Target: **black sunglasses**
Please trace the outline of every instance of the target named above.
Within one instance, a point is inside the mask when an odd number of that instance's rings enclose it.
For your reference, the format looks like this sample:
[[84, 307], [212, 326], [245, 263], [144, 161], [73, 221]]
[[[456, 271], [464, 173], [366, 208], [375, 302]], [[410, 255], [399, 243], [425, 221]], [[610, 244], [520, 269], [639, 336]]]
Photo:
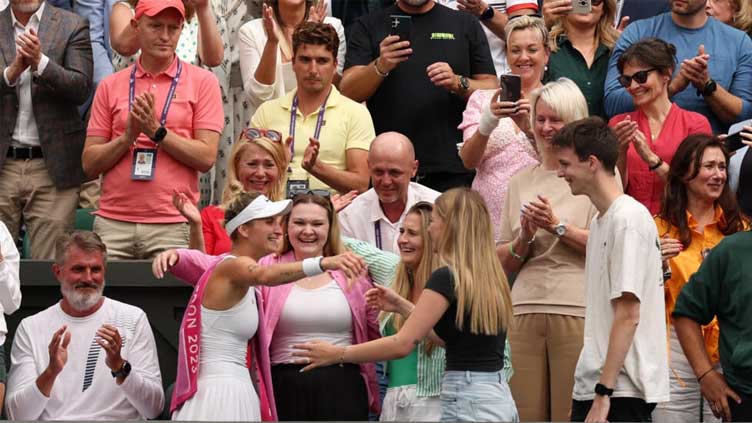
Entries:
[[312, 190], [308, 189], [291, 189], [287, 197], [291, 199], [299, 195], [312, 195], [327, 198], [331, 197], [330, 191], [322, 189], [314, 189]]
[[617, 79], [618, 81], [623, 87], [628, 88], [630, 87], [633, 80], [640, 84], [644, 84], [647, 80], [649, 73], [653, 71], [657, 71], [660, 69], [654, 68], [649, 69], [636, 72], [632, 76], [621, 74]]
[[598, 6], [603, 3], [604, 0], [591, 0], [591, 5], [594, 6]]
[[245, 137], [250, 140], [254, 140], [263, 137], [265, 137], [275, 142], [281, 142], [282, 138], [282, 134], [278, 131], [274, 130], [263, 129], [257, 128], [246, 128], [243, 133]]

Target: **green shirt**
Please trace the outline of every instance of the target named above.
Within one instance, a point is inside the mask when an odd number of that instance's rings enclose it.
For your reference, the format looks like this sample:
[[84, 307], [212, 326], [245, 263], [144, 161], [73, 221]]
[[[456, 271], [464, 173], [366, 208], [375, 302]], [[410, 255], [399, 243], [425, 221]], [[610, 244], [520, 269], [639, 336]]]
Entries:
[[369, 243], [348, 237], [343, 237], [343, 241], [345, 245], [349, 250], [363, 258], [368, 268], [368, 272], [374, 283], [386, 286], [390, 286], [395, 276], [397, 266], [400, 260], [399, 256], [393, 253], [381, 250]]
[[724, 238], [706, 257], [698, 270], [683, 288], [677, 299], [673, 317], [687, 317], [702, 325], [707, 325], [717, 315], [720, 331], [719, 349], [721, 363], [728, 385], [737, 392], [747, 395], [752, 395], [752, 232], [745, 231]]
[[[389, 382], [388, 387], [391, 388], [417, 384], [418, 353], [417, 348], [414, 348], [409, 355], [403, 358], [388, 361], [387, 372]], [[384, 336], [390, 336], [396, 333], [392, 324], [387, 324], [384, 329]]]
[[581, 90], [587, 102], [590, 116], [600, 116], [605, 118], [605, 113], [603, 103], [605, 81], [611, 52], [605, 45], [601, 44], [597, 47], [592, 65], [588, 68], [587, 62], [580, 52], [574, 48], [566, 36], [562, 35], [558, 39], [558, 51], [551, 54], [548, 63], [548, 68], [543, 80], [547, 82], [554, 81], [562, 77], [570, 78]]

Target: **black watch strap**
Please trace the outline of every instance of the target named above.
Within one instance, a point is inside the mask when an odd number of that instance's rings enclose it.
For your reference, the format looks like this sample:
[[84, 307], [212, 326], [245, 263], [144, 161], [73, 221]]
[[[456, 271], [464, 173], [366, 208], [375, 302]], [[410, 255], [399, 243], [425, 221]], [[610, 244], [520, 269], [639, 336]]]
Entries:
[[698, 90], [698, 95], [702, 95], [704, 97], [712, 95], [717, 89], [717, 83], [713, 79], [709, 79], [705, 84], [702, 90]]
[[126, 377], [130, 374], [131, 370], [131, 366], [129, 362], [124, 360], [123, 364], [119, 370], [115, 371], [111, 371], [111, 373], [112, 377], [116, 378], [121, 377], [125, 378]]
[[609, 388], [604, 385], [598, 382], [595, 386], [595, 394], [605, 396], [611, 397], [613, 394], [614, 390]]
[[167, 134], [167, 130], [164, 126], [160, 126], [155, 132], [153, 137], [150, 138], [152, 141], [158, 144], [159, 143], [164, 139]]

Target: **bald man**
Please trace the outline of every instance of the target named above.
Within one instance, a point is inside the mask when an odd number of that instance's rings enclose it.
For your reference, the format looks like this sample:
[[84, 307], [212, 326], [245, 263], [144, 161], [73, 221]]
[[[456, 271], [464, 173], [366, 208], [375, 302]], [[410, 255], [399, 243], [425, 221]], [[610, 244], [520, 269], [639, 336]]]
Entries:
[[440, 193], [424, 186], [410, 181], [416, 174], [418, 166], [412, 142], [405, 136], [396, 132], [386, 132], [376, 137], [371, 144], [368, 156], [368, 166], [373, 188], [367, 191], [354, 200], [352, 204], [338, 213], [343, 235], [370, 243], [383, 250], [399, 254], [397, 243], [400, 227], [406, 213], [413, 204], [422, 201], [433, 202]]

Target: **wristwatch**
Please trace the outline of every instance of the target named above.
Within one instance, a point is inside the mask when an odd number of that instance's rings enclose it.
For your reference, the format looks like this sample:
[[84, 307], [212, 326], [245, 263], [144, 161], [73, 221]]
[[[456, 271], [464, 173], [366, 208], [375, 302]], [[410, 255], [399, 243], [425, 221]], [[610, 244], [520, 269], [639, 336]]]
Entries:
[[713, 79], [709, 79], [705, 84], [702, 90], [698, 90], [698, 95], [703, 95], [701, 96], [706, 97], [712, 95], [717, 89], [717, 83]]
[[614, 390], [606, 387], [606, 386], [600, 383], [597, 383], [594, 390], [596, 395], [606, 396], [611, 397], [613, 394]]
[[460, 75], [458, 76], [461, 92], [463, 93], [467, 92], [469, 89], [469, 82], [467, 77]]
[[129, 362], [124, 360], [123, 364], [119, 370], [115, 371], [111, 371], [112, 377], [116, 378], [120, 377], [125, 378], [130, 374], [131, 370], [131, 366]]
[[555, 226], [554, 227], [554, 231], [557, 238], [559, 238], [565, 235], [567, 231], [567, 228], [565, 222], [561, 222]]
[[152, 138], [151, 136], [150, 138], [154, 143], [158, 144], [164, 139], [167, 134], [167, 130], [164, 126], [160, 126], [155, 132]]
[[490, 19], [494, 17], [495, 11], [490, 5], [479, 17], [480, 22], [481, 21], [485, 21]]

